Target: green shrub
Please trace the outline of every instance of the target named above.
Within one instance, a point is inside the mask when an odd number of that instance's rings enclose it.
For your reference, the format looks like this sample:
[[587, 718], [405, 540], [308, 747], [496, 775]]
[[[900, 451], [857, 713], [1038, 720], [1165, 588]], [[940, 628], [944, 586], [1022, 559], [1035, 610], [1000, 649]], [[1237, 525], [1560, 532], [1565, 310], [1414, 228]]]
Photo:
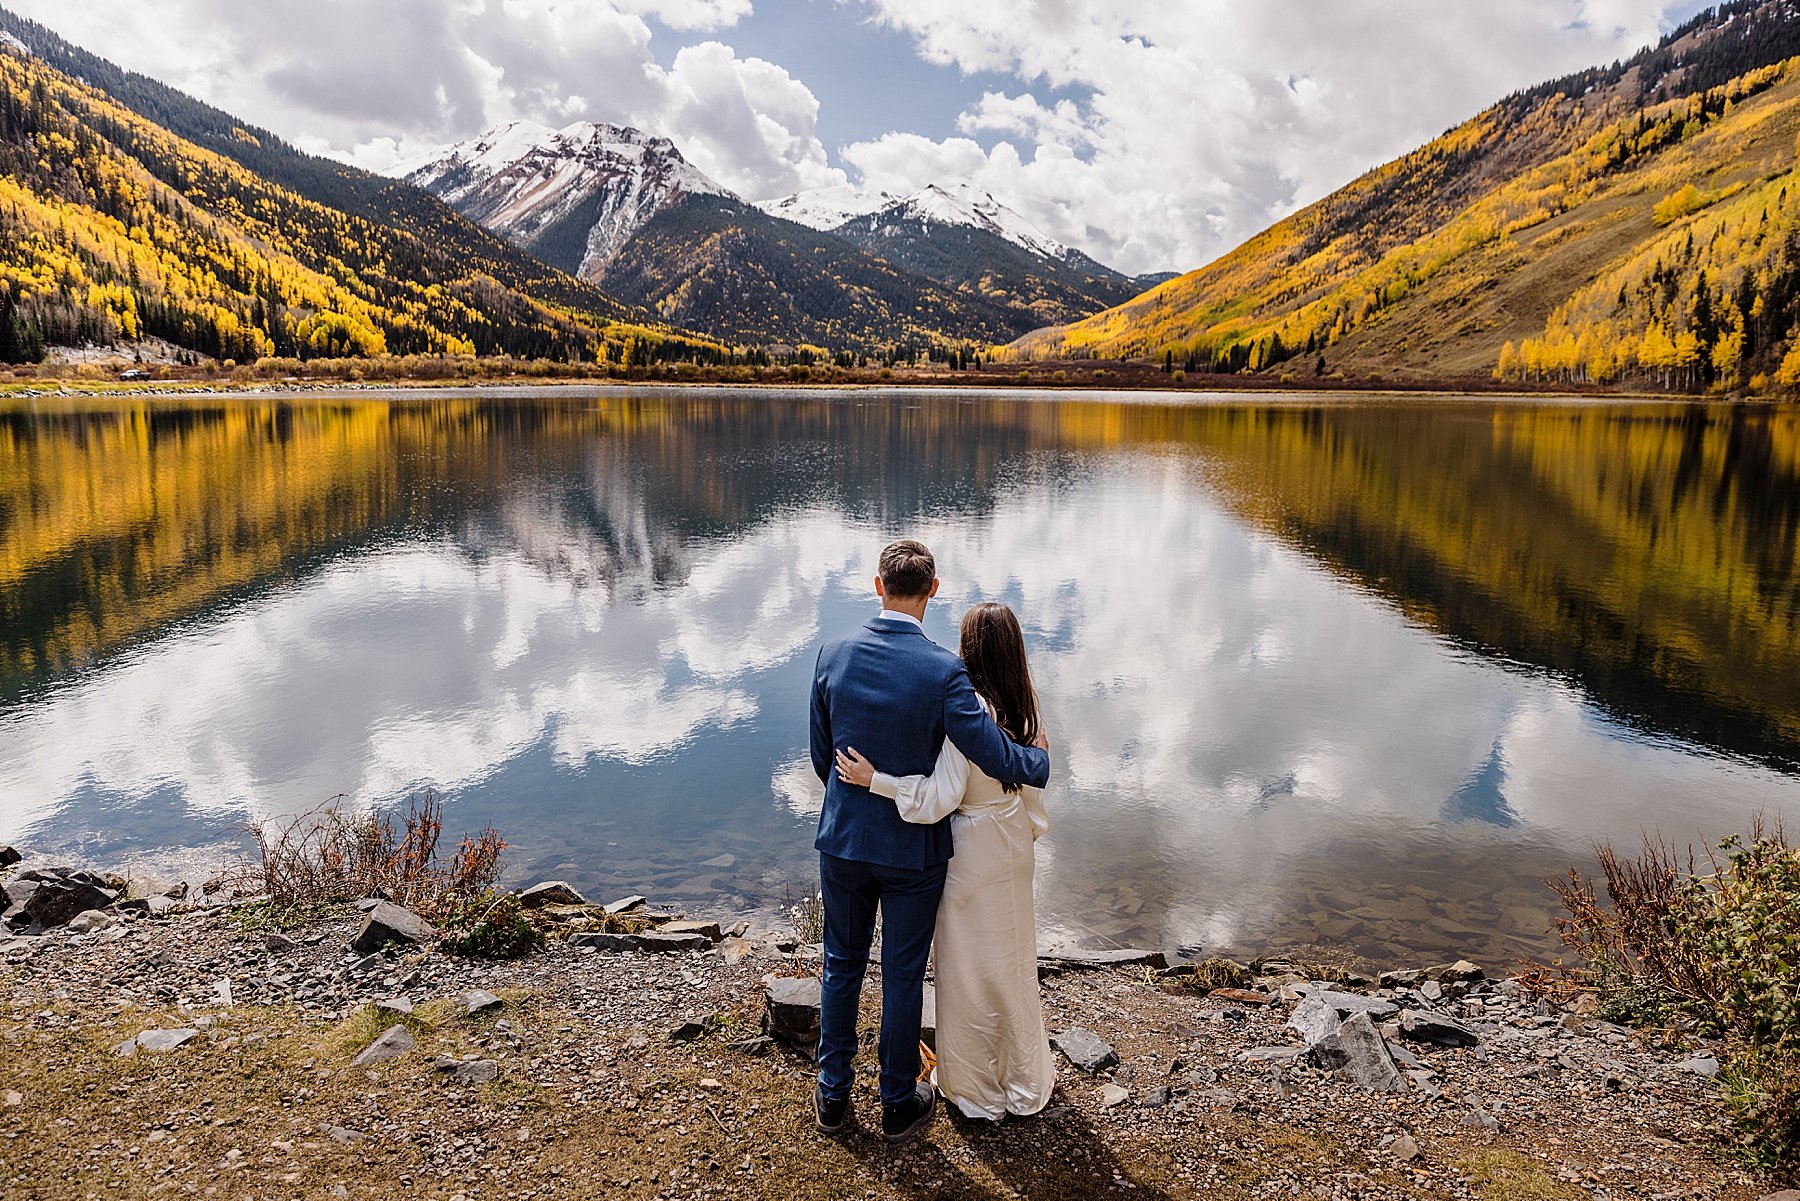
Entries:
[[490, 890], [474, 897], [458, 899], [447, 907], [440, 921], [440, 947], [450, 954], [475, 958], [508, 959], [521, 957], [544, 945], [545, 935], [531, 919], [515, 894]]

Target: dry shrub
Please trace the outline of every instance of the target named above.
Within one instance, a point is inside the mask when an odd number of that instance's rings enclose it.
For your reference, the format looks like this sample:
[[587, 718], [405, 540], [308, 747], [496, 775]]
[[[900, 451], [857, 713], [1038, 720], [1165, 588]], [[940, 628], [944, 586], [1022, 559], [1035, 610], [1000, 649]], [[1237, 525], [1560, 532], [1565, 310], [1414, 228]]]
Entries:
[[1722, 1083], [1749, 1153], [1767, 1163], [1792, 1162], [1800, 1153], [1800, 849], [1791, 845], [1780, 822], [1769, 828], [1758, 818], [1747, 842], [1734, 835], [1709, 854], [1703, 871], [1691, 849], [1682, 853], [1661, 838], [1645, 838], [1641, 859], [1623, 860], [1607, 845], [1597, 850], [1610, 906], [1601, 904], [1594, 884], [1572, 869], [1566, 880], [1553, 882], [1568, 914], [1557, 923], [1564, 943], [1582, 959], [1579, 967], [1563, 973], [1568, 986], [1593, 991], [1601, 1000], [1601, 1016], [1623, 1021], [1685, 1014], [1729, 1041]]
[[313, 908], [380, 895], [427, 916], [435, 916], [454, 901], [480, 896], [490, 889], [500, 872], [500, 856], [507, 845], [491, 826], [474, 837], [464, 837], [446, 865], [437, 853], [442, 829], [443, 801], [436, 792], [429, 790], [409, 797], [396, 825], [395, 814], [355, 813], [341, 794], [310, 812], [279, 826], [255, 825], [250, 829], [259, 851], [258, 875], [272, 905], [291, 908]]

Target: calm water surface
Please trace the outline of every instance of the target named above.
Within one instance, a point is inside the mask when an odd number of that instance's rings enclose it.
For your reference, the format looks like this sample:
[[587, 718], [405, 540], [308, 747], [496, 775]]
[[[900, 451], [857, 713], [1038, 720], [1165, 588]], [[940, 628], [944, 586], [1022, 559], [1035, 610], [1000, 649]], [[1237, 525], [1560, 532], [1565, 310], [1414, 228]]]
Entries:
[[337, 794], [384, 807], [427, 785], [445, 792], [452, 832], [495, 823], [511, 841], [510, 878], [565, 877], [603, 896], [638, 890], [716, 910], [767, 905], [811, 887], [818, 786], [806, 762], [806, 696], [817, 645], [867, 617], [876, 551], [893, 536], [919, 535], [936, 550], [945, 587], [926, 624], [942, 643], [971, 602], [1001, 599], [1021, 611], [1055, 746], [1051, 835], [1040, 845], [1039, 892], [1046, 944], [1156, 943], [1236, 950], [1325, 942], [1388, 960], [1458, 952], [1501, 961], [1550, 949], [1548, 876], [1648, 827], [1708, 843], [1764, 811], [1800, 815], [1800, 421], [1793, 409], [1425, 400], [1156, 403], [959, 393], [716, 393], [649, 390], [492, 396], [9, 403], [0, 407], [0, 840], [93, 859], [202, 872], [242, 853], [245, 822], [300, 813]]

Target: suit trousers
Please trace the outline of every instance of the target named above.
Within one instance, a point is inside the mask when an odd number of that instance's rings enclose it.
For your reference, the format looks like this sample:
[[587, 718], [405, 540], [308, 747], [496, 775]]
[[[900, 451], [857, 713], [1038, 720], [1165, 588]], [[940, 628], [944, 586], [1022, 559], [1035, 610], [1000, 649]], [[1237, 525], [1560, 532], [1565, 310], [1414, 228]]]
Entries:
[[820, 854], [820, 871], [824, 926], [819, 1080], [826, 1097], [847, 1098], [853, 1085], [859, 1002], [879, 908], [882, 924], [882, 1011], [879, 1050], [881, 1098], [884, 1104], [900, 1104], [913, 1096], [920, 1069], [919, 1043], [925, 973], [948, 866], [946, 862], [922, 869], [892, 867]]

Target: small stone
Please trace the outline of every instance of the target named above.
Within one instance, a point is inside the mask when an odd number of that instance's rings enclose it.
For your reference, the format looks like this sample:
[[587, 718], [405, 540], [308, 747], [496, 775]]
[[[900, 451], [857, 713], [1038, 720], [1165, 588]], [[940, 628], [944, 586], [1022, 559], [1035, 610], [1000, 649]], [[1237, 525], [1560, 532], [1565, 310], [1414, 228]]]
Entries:
[[1401, 1162], [1405, 1163], [1416, 1162], [1423, 1158], [1422, 1152], [1414, 1138], [1409, 1134], [1402, 1133], [1394, 1142], [1390, 1148], [1391, 1153]]
[[179, 1028], [175, 1029], [157, 1029], [142, 1031], [136, 1037], [135, 1042], [139, 1049], [155, 1052], [164, 1052], [173, 1051], [199, 1035], [199, 1030], [194, 1028]]
[[1415, 987], [1425, 978], [1424, 971], [1413, 969], [1380, 973], [1377, 982], [1379, 988], [1386, 989], [1397, 989]]
[[720, 942], [723, 937], [723, 932], [717, 921], [675, 921], [667, 924], [661, 928], [661, 934], [689, 934], [700, 935], [710, 942]]
[[348, 971], [354, 974], [366, 974], [380, 969], [386, 964], [383, 956], [378, 953], [372, 953], [350, 965]]
[[1497, 1119], [1485, 1109], [1478, 1105], [1471, 1107], [1470, 1111], [1463, 1118], [1461, 1122], [1462, 1126], [1489, 1130], [1498, 1130], [1500, 1125]]
[[9, 867], [20, 863], [23, 858], [22, 853], [10, 845], [0, 845], [0, 867]]
[[820, 981], [815, 977], [769, 977], [764, 978], [765, 998], [764, 1031], [768, 1036], [811, 1053], [816, 1050], [819, 1037], [820, 1007]]
[[1148, 1091], [1142, 1103], [1142, 1107], [1150, 1109], [1166, 1107], [1171, 1101], [1171, 1089], [1166, 1086], [1157, 1086]]
[[1051, 1045], [1067, 1057], [1075, 1067], [1091, 1074], [1116, 1066], [1121, 1062], [1114, 1048], [1093, 1032], [1083, 1027], [1072, 1027], [1050, 1039]]
[[1295, 1046], [1266, 1046], [1250, 1048], [1238, 1054], [1239, 1061], [1252, 1063], [1271, 1062], [1290, 1062], [1306, 1054], [1306, 1048]]
[[102, 910], [94, 909], [79, 913], [67, 922], [67, 928], [73, 932], [84, 933], [105, 929], [117, 923], [117, 919]]
[[709, 949], [712, 940], [701, 934], [683, 933], [666, 933], [658, 931], [631, 935], [634, 949], [652, 953], [666, 953]]
[[24, 1099], [22, 1093], [16, 1090], [7, 1090], [0, 1101], [7, 1108], [16, 1108], [22, 1106]]
[[520, 904], [526, 908], [537, 908], [549, 905], [588, 905], [586, 898], [572, 886], [565, 882], [552, 880], [538, 883], [518, 893]]
[[504, 1004], [503, 1000], [496, 995], [485, 990], [476, 989], [462, 994], [461, 1001], [464, 1015], [469, 1016]]
[[[1677, 1065], [1679, 1070], [1709, 1079], [1716, 1077], [1721, 1070], [1719, 1062], [1715, 1056], [1702, 1056], [1686, 1060]], [[1796, 1194], [1796, 1201], [1800, 1201], [1800, 1194]]]
[[284, 933], [276, 932], [268, 932], [264, 940], [266, 949], [272, 953], [281, 953], [295, 949], [300, 945], [296, 939]]
[[438, 936], [436, 928], [419, 916], [404, 908], [389, 902], [380, 902], [369, 912], [362, 928], [350, 945], [353, 950], [365, 954], [377, 951], [383, 946], [393, 942], [420, 943], [435, 941]]
[[403, 996], [394, 996], [381, 999], [376, 1002], [377, 1008], [401, 1014], [409, 1014], [413, 1012], [414, 1007], [410, 998]]
[[463, 1084], [482, 1084], [489, 1083], [497, 1079], [500, 1073], [499, 1064], [494, 1060], [480, 1059], [458, 1063], [451, 1071], [452, 1078]]
[[707, 1091], [716, 1091], [723, 1088], [723, 1083], [715, 1078], [705, 1077], [698, 1082], [701, 1089]]
[[403, 1025], [393, 1025], [353, 1059], [353, 1065], [362, 1066], [382, 1062], [396, 1058], [416, 1046], [416, 1041]]
[[1418, 988], [1419, 994], [1428, 1002], [1436, 1003], [1441, 1001], [1444, 996], [1444, 988], [1437, 980], [1426, 980]]
[[338, 1143], [349, 1144], [361, 1141], [365, 1136], [360, 1132], [353, 1129], [328, 1123], [322, 1123], [318, 1129]]
[[1401, 1013], [1401, 1026], [1403, 1035], [1411, 1040], [1452, 1047], [1472, 1047], [1480, 1044], [1481, 1038], [1471, 1027], [1462, 1021], [1437, 1011], [1408, 1009]]
[[1435, 980], [1442, 984], [1465, 983], [1477, 983], [1486, 979], [1484, 969], [1466, 959], [1457, 961], [1449, 966], [1436, 969], [1429, 973]]
[[669, 1041], [690, 1042], [703, 1038], [708, 1028], [704, 1022], [690, 1020], [682, 1023], [671, 1030], [668, 1035]]
[[765, 1035], [732, 1042], [727, 1044], [727, 1049], [736, 1053], [752, 1057], [759, 1057], [766, 1054], [773, 1045], [773, 1039]]
[[1102, 1109], [1110, 1109], [1125, 1103], [1130, 1097], [1129, 1090], [1116, 1084], [1108, 1083], [1102, 1087], [1100, 1094]]

